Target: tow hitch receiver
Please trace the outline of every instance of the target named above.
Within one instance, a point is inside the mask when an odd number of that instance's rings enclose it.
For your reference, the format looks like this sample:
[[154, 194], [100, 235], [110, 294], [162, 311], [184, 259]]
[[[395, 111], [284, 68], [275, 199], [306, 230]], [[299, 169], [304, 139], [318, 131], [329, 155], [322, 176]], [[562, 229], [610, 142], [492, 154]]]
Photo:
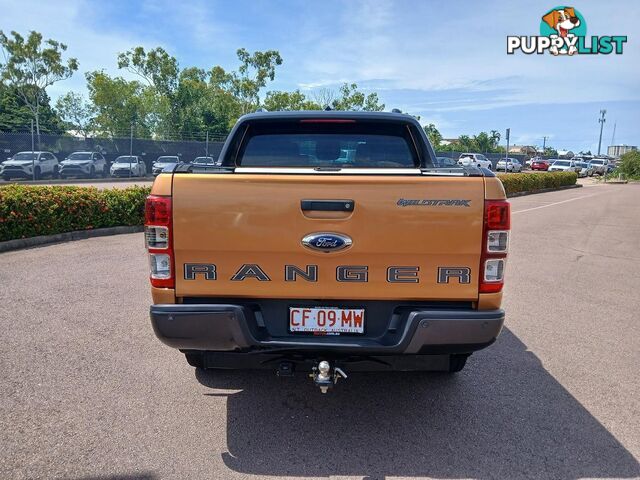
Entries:
[[328, 389], [338, 382], [339, 377], [347, 378], [346, 373], [341, 369], [335, 366], [332, 373], [331, 364], [327, 361], [323, 360], [318, 363], [318, 365], [313, 367], [312, 372], [309, 376], [320, 389], [322, 393], [327, 393]]

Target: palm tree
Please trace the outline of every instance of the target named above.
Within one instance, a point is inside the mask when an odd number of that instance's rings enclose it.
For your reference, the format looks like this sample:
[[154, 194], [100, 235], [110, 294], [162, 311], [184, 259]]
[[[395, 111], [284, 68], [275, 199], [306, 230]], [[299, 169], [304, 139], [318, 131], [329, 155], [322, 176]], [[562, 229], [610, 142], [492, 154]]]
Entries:
[[490, 132], [490, 136], [492, 143], [492, 145], [494, 149], [499, 145], [501, 137], [501, 134], [496, 130], [491, 130]]

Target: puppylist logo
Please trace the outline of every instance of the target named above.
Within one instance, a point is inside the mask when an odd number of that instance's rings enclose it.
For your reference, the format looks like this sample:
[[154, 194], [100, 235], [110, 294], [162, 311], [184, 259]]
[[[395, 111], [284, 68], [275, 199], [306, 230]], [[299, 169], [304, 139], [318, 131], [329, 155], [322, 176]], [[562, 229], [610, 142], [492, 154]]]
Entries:
[[627, 36], [617, 35], [595, 36], [587, 37], [586, 21], [580, 12], [573, 7], [559, 6], [545, 12], [540, 21], [540, 36], [507, 36], [507, 54], [513, 54], [519, 50], [525, 54], [541, 54], [548, 52], [556, 56], [561, 55], [594, 54], [623, 54], [623, 46], [627, 41]]

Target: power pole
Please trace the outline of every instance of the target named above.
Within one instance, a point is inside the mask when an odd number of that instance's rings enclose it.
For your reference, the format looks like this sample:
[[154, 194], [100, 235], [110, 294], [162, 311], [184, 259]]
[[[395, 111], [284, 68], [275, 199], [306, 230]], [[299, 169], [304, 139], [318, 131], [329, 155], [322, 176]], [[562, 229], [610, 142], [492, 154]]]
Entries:
[[611, 145], [615, 145], [615, 137], [617, 122], [614, 122], [614, 127], [612, 136], [611, 141]]
[[545, 136], [543, 138], [543, 150], [542, 154], [543, 158], [545, 156], [546, 146], [546, 139], [549, 137]]
[[209, 134], [207, 129], [206, 134], [206, 144], [205, 151], [206, 155], [204, 156], [208, 157], [209, 155]]
[[598, 148], [598, 153], [597, 151], [598, 156], [600, 155], [601, 151], [601, 144], [603, 131], [603, 127], [606, 120], [605, 121], [606, 110], [604, 109], [599, 111], [601, 116], [598, 120], [600, 124], [600, 132]]

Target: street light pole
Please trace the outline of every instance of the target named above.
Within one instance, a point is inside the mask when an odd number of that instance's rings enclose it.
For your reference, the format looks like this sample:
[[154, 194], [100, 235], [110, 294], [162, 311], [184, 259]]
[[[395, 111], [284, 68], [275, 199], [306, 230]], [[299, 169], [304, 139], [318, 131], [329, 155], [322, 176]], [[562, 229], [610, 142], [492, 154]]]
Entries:
[[35, 163], [34, 132], [34, 123], [32, 119], [31, 122], [31, 135], [32, 165], [32, 174], [34, 182], [36, 180], [35, 169]]
[[603, 128], [605, 121], [606, 109], [602, 109], [604, 110], [600, 110], [600, 115], [601, 115], [598, 121], [600, 124], [600, 131], [598, 147], [598, 153], [597, 151], [598, 156], [600, 155], [601, 151], [601, 144], [602, 140]]
[[[504, 173], [507, 173], [507, 163], [509, 163], [509, 160], [507, 160], [509, 157], [509, 138], [511, 135], [511, 130], [512, 129], [508, 128], [507, 129], [505, 137], [507, 138], [507, 149], [504, 153]], [[496, 170], [498, 170], [497, 167]]]
[[207, 129], [206, 134], [206, 145], [205, 149], [206, 151], [206, 155], [204, 156], [208, 157], [209, 155], [209, 134]]
[[547, 136], [544, 136], [543, 139], [543, 149], [542, 154], [543, 158], [545, 156], [546, 146], [546, 140]]
[[132, 162], [132, 154], [133, 134], [133, 123], [131, 124], [130, 137], [130, 146], [129, 165], [129, 178], [131, 178]]

